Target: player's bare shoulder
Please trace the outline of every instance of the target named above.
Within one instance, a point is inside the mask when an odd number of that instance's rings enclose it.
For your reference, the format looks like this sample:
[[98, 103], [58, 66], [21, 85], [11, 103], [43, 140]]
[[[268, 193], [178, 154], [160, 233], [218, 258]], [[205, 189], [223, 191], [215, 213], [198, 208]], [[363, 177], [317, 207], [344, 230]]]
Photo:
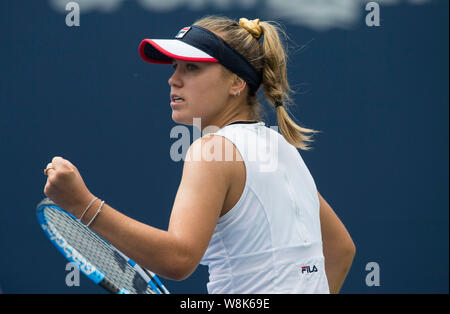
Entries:
[[228, 162], [243, 161], [241, 156], [235, 146], [231, 141], [224, 137], [220, 135], [214, 134], [207, 134], [193, 142], [187, 151], [185, 161], [188, 162], [196, 162], [200, 161], [215, 162]]

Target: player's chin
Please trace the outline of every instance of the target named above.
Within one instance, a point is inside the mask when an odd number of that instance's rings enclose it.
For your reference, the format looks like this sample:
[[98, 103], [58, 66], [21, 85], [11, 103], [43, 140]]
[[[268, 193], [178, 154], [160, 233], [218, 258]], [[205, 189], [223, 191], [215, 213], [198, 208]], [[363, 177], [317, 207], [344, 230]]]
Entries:
[[187, 125], [191, 125], [193, 124], [192, 115], [191, 115], [184, 113], [180, 110], [173, 110], [172, 113], [172, 119], [175, 123]]

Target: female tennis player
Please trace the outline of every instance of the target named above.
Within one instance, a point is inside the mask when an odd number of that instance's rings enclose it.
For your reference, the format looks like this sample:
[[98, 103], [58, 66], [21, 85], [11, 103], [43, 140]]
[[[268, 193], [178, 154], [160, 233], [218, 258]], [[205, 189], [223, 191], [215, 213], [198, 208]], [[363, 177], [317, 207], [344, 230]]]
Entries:
[[[207, 287], [209, 293], [338, 293], [349, 270], [355, 253], [355, 246], [344, 225], [317, 190], [314, 181], [297, 148], [307, 150], [315, 131], [298, 126], [289, 116], [287, 106], [292, 103], [287, 75], [285, 50], [280, 36], [282, 31], [275, 23], [243, 19], [238, 22], [227, 18], [208, 16], [183, 29], [172, 39], [144, 39], [139, 47], [139, 53], [146, 62], [174, 65], [174, 74], [169, 78], [172, 119], [177, 123], [192, 125], [194, 118], [200, 118], [203, 132], [208, 126], [217, 126], [216, 131], [208, 133], [193, 142], [187, 151], [181, 180], [172, 209], [168, 230], [158, 229], [129, 218], [94, 196], [86, 186], [76, 166], [61, 157], [54, 157], [43, 172], [49, 176], [43, 192], [62, 208], [70, 212], [104, 238], [139, 264], [164, 277], [174, 280], [186, 279], [201, 264], [208, 265], [210, 277]], [[275, 108], [281, 134], [265, 126], [260, 117], [261, 106], [255, 94], [261, 86], [268, 103]], [[226, 158], [231, 151], [234, 158]], [[213, 152], [215, 158], [206, 158]]]

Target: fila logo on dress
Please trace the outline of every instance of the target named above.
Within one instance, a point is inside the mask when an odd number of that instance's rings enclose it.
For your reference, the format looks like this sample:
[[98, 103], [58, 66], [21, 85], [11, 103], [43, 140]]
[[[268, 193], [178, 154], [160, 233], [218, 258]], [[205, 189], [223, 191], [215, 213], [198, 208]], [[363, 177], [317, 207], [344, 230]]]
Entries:
[[307, 273], [313, 273], [318, 271], [317, 267], [314, 265], [312, 265], [312, 267], [308, 265], [309, 266], [302, 266], [301, 268], [301, 272], [302, 274]]

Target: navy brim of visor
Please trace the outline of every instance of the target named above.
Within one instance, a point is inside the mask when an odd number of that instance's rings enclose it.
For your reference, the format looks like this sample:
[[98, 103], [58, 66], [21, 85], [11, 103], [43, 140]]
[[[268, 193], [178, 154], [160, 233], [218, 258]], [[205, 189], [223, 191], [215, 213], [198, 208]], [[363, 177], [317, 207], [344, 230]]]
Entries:
[[170, 64], [175, 60], [179, 60], [195, 62], [205, 62], [220, 63], [231, 71], [239, 76], [248, 83], [251, 92], [255, 93], [261, 84], [262, 78], [261, 74], [238, 52], [230, 46], [223, 40], [207, 29], [194, 25], [194, 26], [183, 28], [174, 39], [144, 39], [140, 44], [139, 49], [139, 53], [143, 60], [151, 63], [166, 64]]

